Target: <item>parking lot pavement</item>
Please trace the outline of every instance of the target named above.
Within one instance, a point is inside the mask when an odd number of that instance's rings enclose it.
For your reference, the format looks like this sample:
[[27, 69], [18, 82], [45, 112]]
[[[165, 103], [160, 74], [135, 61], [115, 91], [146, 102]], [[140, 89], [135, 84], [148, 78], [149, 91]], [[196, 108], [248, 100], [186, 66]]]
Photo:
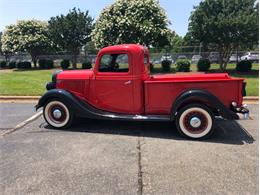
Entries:
[[1, 114], [0, 121], [0, 130], [12, 129], [13, 128], [19, 123], [27, 119], [31, 116], [36, 113], [35, 109], [34, 108], [35, 103], [0, 103], [0, 116]]
[[79, 120], [71, 130], [53, 130], [44, 121], [42, 117], [27, 125], [21, 129], [3, 137], [0, 141], [1, 156], [0, 161], [0, 191], [4, 194], [66, 194], [180, 194], [258, 194], [258, 105], [251, 108], [253, 120], [234, 122], [219, 120], [217, 130], [211, 139], [203, 141], [192, 141], [181, 138], [174, 128], [172, 123], [136, 123], [112, 121]]
[[0, 183], [1, 187], [0, 191], [6, 194], [25, 194], [29, 193], [36, 194], [136, 194], [138, 189], [138, 184], [136, 179], [138, 175], [137, 142], [137, 137], [111, 134], [85, 132], [89, 128], [91, 131], [99, 125], [94, 123], [91, 127], [85, 127], [79, 129], [84, 132], [65, 131], [49, 129], [41, 117], [29, 125], [20, 130], [6, 136], [0, 140], [1, 158], [1, 172]]
[[163, 137], [158, 137], [156, 132], [154, 136], [147, 137], [147, 133], [151, 134], [151, 130], [143, 132], [143, 139], [141, 143], [143, 180], [143, 193], [146, 194], [258, 194], [258, 109], [256, 105], [250, 108], [253, 120], [247, 120], [231, 123], [227, 121], [220, 120], [216, 131], [212, 139], [201, 142], [197, 141], [191, 141], [179, 139], [173, 134], [172, 135], [167, 127], [161, 128], [165, 133]]

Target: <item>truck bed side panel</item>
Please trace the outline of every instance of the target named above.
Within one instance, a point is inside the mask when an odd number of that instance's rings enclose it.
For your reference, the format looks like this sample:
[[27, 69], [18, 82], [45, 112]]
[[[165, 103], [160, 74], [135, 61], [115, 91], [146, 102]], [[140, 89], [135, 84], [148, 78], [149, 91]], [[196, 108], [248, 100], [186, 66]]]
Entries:
[[196, 81], [153, 81], [149, 80], [144, 82], [145, 84], [145, 114], [170, 114], [170, 112], [172, 105], [176, 99], [182, 92], [193, 89], [199, 89], [206, 90], [217, 97], [225, 106], [229, 108], [232, 101], [236, 101], [239, 105], [242, 104], [242, 97], [241, 92], [243, 79], [226, 79], [228, 80]]

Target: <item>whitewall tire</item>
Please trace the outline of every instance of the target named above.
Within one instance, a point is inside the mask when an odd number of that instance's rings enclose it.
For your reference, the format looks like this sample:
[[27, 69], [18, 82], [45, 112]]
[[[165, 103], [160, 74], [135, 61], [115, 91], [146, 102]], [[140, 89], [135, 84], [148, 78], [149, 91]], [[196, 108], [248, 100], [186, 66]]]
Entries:
[[73, 115], [72, 111], [70, 111], [67, 105], [61, 101], [57, 100], [52, 100], [48, 102], [47, 102], [44, 107], [43, 114], [45, 119], [48, 124], [55, 128], [65, 128], [69, 127], [72, 123], [73, 119]]
[[207, 107], [203, 105], [199, 104], [190, 104], [180, 109], [177, 114], [176, 121], [176, 126], [179, 132], [185, 136], [190, 138], [193, 139], [202, 139], [210, 136], [212, 133], [214, 129], [214, 120], [215, 118], [211, 110]]

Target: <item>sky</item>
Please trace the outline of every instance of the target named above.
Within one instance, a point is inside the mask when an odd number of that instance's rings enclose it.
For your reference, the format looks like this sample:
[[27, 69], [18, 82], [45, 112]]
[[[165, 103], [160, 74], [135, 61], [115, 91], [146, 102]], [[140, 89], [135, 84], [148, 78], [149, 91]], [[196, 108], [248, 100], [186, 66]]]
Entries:
[[[116, 0], [0, 0], [0, 31], [3, 31], [6, 25], [15, 24], [17, 20], [23, 20], [32, 19], [45, 20], [47, 21], [50, 17], [62, 14], [66, 14], [71, 9], [74, 7], [80, 8], [83, 11], [89, 10], [89, 15], [96, 19], [103, 8], [112, 4]], [[201, 0], [159, 0], [161, 6], [165, 11], [167, 16], [171, 23], [170, 28], [175, 31], [178, 35], [183, 36], [187, 33], [188, 25], [188, 20], [191, 12], [194, 6], [198, 5]]]

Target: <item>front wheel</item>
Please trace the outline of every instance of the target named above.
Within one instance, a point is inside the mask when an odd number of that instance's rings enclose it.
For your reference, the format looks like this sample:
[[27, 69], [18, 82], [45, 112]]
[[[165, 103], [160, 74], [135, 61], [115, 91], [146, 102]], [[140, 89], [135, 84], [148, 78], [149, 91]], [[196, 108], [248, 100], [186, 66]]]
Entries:
[[50, 101], [46, 103], [43, 110], [43, 114], [45, 119], [48, 124], [55, 128], [67, 128], [70, 126], [71, 126], [73, 119], [73, 115], [72, 111], [70, 111], [68, 106], [66, 104], [59, 100], [50, 100]]
[[202, 139], [210, 136], [212, 133], [214, 129], [214, 120], [215, 118], [211, 110], [207, 107], [203, 105], [199, 104], [190, 104], [180, 109], [177, 114], [176, 120], [175, 120], [178, 131], [183, 135], [192, 139]]

